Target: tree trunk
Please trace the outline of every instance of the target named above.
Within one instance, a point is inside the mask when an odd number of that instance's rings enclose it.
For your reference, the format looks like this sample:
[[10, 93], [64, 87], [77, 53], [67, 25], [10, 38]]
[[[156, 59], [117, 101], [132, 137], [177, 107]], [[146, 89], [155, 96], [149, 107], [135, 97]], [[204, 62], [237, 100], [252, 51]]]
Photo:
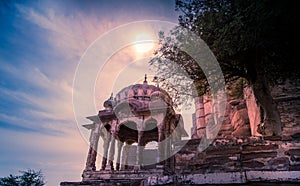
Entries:
[[252, 86], [254, 94], [259, 104], [263, 109], [264, 113], [263, 124], [261, 125], [263, 129], [263, 135], [266, 136], [280, 136], [282, 131], [281, 124], [280, 116], [279, 112], [277, 108], [277, 105], [273, 99], [273, 98], [270, 91], [269, 86], [267, 82], [263, 73], [262, 74], [260, 70], [257, 70], [257, 75], [254, 82], [252, 82]]

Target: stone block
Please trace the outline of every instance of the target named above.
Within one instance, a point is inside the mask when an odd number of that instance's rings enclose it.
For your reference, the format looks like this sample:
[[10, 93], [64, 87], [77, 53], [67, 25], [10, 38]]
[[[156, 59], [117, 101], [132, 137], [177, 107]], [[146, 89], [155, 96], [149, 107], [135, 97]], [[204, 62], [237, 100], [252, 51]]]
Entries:
[[268, 165], [275, 166], [282, 164], [283, 165], [289, 165], [289, 158], [287, 157], [278, 157], [274, 158], [267, 162]]
[[300, 156], [300, 149], [290, 149], [284, 153], [287, 155], [295, 155]]
[[233, 128], [231, 124], [230, 123], [228, 124], [222, 124], [220, 128], [220, 131], [233, 131]]
[[300, 164], [300, 156], [292, 155], [291, 156], [290, 161], [291, 159], [291, 164]]
[[[199, 161], [189, 161], [188, 166], [194, 167], [198, 166], [202, 166], [204, 163], [203, 159], [201, 162], [201, 160]], [[206, 162], [205, 161], [205, 163], [206, 163]]]
[[297, 140], [299, 140], [300, 138], [300, 132], [298, 133], [296, 133], [290, 136], [294, 139]]
[[239, 110], [235, 112], [231, 120], [231, 123], [234, 128], [235, 129], [236, 129], [243, 125], [247, 123], [249, 123], [249, 121], [248, 114], [246, 109], [241, 109], [243, 110]]
[[217, 173], [199, 174], [193, 174], [185, 176], [181, 176], [183, 177], [179, 180], [182, 180], [182, 185], [187, 184], [193, 185], [198, 184], [204, 185], [205, 184], [226, 184], [245, 183], [246, 181], [246, 179], [244, 174], [240, 172], [232, 172], [230, 173]]
[[198, 153], [197, 155], [198, 159], [204, 159], [205, 158], [205, 154], [203, 153]]
[[254, 160], [258, 158], [273, 158], [277, 156], [277, 152], [251, 152], [253, 153], [241, 154], [241, 160], [243, 161], [252, 160], [252, 159]]
[[244, 161], [243, 164], [243, 168], [248, 169], [254, 169], [261, 168], [265, 166], [265, 164], [259, 161], [252, 160], [250, 161]]
[[282, 139], [281, 136], [264, 136], [264, 140], [275, 141], [280, 141]]
[[239, 161], [233, 161], [229, 162], [224, 165], [226, 172], [232, 172], [241, 171], [242, 165], [241, 167], [241, 162]]
[[241, 152], [241, 150], [239, 146], [226, 146], [228, 147], [218, 148], [212, 148], [208, 149], [204, 152], [206, 152], [206, 155], [224, 155], [237, 154]]
[[284, 135], [283, 133], [282, 138], [282, 140], [285, 141], [289, 141], [293, 139], [290, 135]]
[[278, 145], [276, 144], [270, 144], [266, 145], [261, 144], [257, 145], [246, 145], [242, 146], [242, 150], [243, 152], [262, 151], [271, 151], [269, 150], [273, 151], [278, 149]]
[[[300, 171], [300, 164], [298, 165], [291, 165], [289, 168], [290, 171]], [[299, 176], [300, 178], [300, 175]]]
[[300, 172], [300, 171], [247, 171], [246, 174], [247, 181], [266, 181], [264, 182], [270, 181], [274, 182], [283, 181], [292, 181], [299, 182]]
[[182, 161], [189, 161], [193, 159], [196, 155], [195, 153], [189, 153], [187, 154], [182, 154], [178, 157], [177, 155], [176, 159], [177, 161], [177, 158], [181, 160]]
[[221, 157], [210, 157], [205, 159], [205, 163], [212, 165], [222, 165], [229, 162], [234, 161], [228, 158], [230, 157], [219, 156]]

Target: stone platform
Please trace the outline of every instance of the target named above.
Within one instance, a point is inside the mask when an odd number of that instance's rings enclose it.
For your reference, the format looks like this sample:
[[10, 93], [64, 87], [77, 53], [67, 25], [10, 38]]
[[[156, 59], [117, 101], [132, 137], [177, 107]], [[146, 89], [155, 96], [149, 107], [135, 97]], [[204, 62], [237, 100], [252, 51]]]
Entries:
[[127, 186], [132, 186], [136, 185], [141, 186], [168, 185], [250, 185], [272, 185], [293, 186], [300, 185], [300, 171], [245, 171], [241, 172], [219, 173], [195, 174], [182, 175], [178, 175], [164, 176], [160, 174], [155, 170], [151, 171], [147, 170], [147, 171], [130, 172], [126, 171], [121, 171], [117, 173], [112, 174], [112, 172], [106, 171], [98, 171], [93, 174], [95, 180], [90, 179], [89, 181], [75, 182], [62, 182], [60, 186], [111, 186], [116, 185]]
[[150, 177], [157, 177], [161, 175], [162, 175], [163, 172], [162, 169], [149, 169], [145, 170], [141, 170], [137, 171], [132, 170], [124, 171], [126, 170], [116, 171], [106, 171], [108, 170], [102, 171], [84, 171], [83, 174], [83, 181], [88, 181], [107, 180], [121, 180], [125, 179], [134, 180], [141, 180], [146, 179]]
[[132, 170], [110, 171], [84, 171], [82, 176], [83, 178], [82, 182], [62, 182], [61, 186], [92, 185], [97, 186], [120, 185], [137, 185], [141, 186], [160, 185], [253, 185], [276, 185], [289, 186], [300, 185], [300, 141], [295, 139], [291, 140], [284, 140], [280, 137], [250, 137], [246, 138], [239, 138], [217, 139], [204, 151], [198, 151], [200, 139], [194, 140], [189, 140], [182, 149], [175, 154], [175, 162], [174, 173], [170, 175], [163, 175], [163, 168], [158, 167], [149, 169], [136, 171]]

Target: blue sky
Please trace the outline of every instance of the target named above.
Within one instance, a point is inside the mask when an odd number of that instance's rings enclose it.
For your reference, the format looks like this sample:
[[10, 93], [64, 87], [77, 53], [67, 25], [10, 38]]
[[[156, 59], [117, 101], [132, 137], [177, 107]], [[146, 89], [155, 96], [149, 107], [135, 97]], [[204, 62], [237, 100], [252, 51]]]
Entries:
[[174, 10], [175, 4], [173, 0], [156, 0], [148, 1], [136, 0], [124, 1], [120, 0], [114, 1], [81, 1], [77, 0], [55, 1], [5, 1], [0, 1], [0, 130], [0, 177], [6, 176], [28, 168], [40, 169], [44, 172], [48, 185], [57, 185], [61, 181], [79, 181], [85, 162], [88, 146], [86, 142], [82, 137], [74, 116], [72, 104], [72, 86], [76, 68], [84, 52], [93, 41], [103, 34], [118, 26], [134, 21], [155, 20], [177, 22], [177, 14]]

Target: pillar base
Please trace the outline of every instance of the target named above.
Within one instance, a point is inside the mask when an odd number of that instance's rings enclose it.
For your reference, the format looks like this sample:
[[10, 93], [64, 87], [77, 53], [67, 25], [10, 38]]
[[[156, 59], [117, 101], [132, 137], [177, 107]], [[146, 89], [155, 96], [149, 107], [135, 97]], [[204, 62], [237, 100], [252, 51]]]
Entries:
[[100, 170], [100, 171], [104, 171], [106, 167], [107, 162], [107, 158], [103, 157], [102, 162], [102, 166]]
[[142, 170], [142, 165], [135, 165], [134, 167], [134, 171], [137, 171]]

